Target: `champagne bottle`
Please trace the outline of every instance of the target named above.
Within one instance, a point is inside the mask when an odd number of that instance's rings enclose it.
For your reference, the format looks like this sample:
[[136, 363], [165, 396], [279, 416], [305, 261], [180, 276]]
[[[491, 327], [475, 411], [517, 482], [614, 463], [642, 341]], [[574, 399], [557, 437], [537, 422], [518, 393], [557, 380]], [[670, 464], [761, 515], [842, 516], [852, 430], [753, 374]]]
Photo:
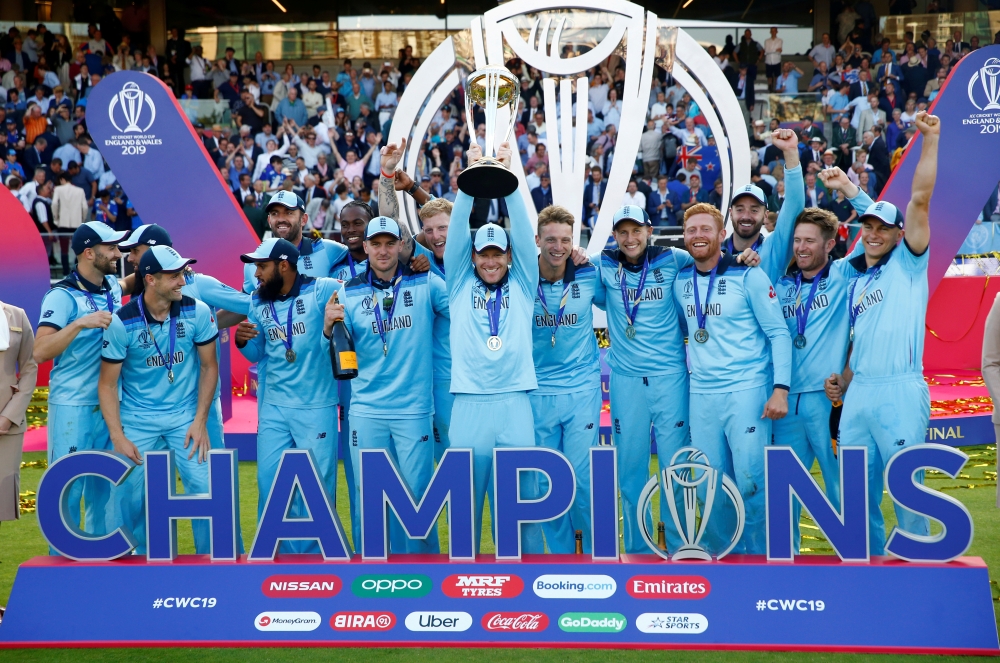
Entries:
[[663, 521], [659, 521], [657, 525], [657, 545], [660, 550], [666, 551], [667, 549], [665, 538], [665, 525]]
[[[333, 373], [336, 380], [350, 380], [358, 376], [358, 364], [353, 339], [343, 320], [337, 320], [333, 325], [330, 341], [330, 353]], [[333, 298], [335, 303], [339, 300], [335, 292]]]
[[579, 530], [575, 530], [575, 554], [579, 555], [583, 555], [583, 535], [582, 530], [577, 529]]

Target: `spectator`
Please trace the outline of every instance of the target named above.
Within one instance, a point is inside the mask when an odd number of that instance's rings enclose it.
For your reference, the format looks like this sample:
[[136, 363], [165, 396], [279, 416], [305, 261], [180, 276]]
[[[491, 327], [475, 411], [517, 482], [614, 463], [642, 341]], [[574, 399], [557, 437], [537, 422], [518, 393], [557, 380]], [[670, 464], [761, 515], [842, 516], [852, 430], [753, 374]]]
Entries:
[[645, 209], [646, 207], [646, 201], [645, 196], [642, 192], [638, 191], [638, 186], [635, 179], [631, 179], [627, 186], [627, 190], [622, 201], [622, 205], [633, 205]]
[[668, 188], [668, 179], [666, 175], [660, 175], [657, 179], [657, 188], [652, 191], [649, 197], [647, 211], [654, 226], [678, 226], [677, 212], [680, 208], [680, 201], [676, 193]]
[[553, 203], [550, 178], [548, 174], [543, 174], [540, 179], [540, 185], [531, 190], [531, 195], [536, 211], [539, 212], [546, 207], [551, 206]]
[[659, 174], [661, 164], [660, 160], [663, 135], [661, 131], [656, 129], [654, 120], [651, 119], [647, 121], [647, 126], [645, 132], [641, 135], [639, 148], [642, 156], [643, 170], [644, 178], [649, 179], [655, 178]]
[[782, 66], [782, 73], [777, 78], [775, 82], [775, 91], [778, 93], [795, 95], [799, 93], [799, 79], [804, 75], [801, 69], [791, 61], [785, 61]]
[[782, 63], [783, 40], [777, 36], [779, 28], [773, 27], [770, 30], [770, 37], [764, 42], [764, 58], [765, 68], [769, 91], [774, 92], [776, 91], [775, 83], [781, 74]]
[[829, 33], [823, 33], [821, 39], [821, 43], [814, 46], [808, 55], [809, 58], [815, 67], [819, 67], [823, 62], [828, 70], [832, 65], [836, 52], [836, 48], [832, 45]]
[[687, 178], [688, 188], [688, 192], [686, 198], [682, 200], [681, 207], [685, 211], [696, 203], [703, 202], [707, 202], [707, 192], [703, 191], [701, 185], [701, 179], [700, 174], [694, 173]]
[[[752, 33], [750, 29], [746, 29], [741, 40], [738, 48], [733, 55], [741, 69], [746, 66], [746, 76], [751, 82], [756, 79], [757, 73], [757, 66], [764, 54], [764, 49], [759, 43], [752, 39]], [[748, 106], [752, 106], [752, 93]], [[750, 88], [752, 92], [752, 82]]]
[[593, 166], [590, 170], [590, 177], [584, 189], [584, 206], [581, 219], [583, 223], [589, 227], [593, 227], [602, 205], [607, 183], [603, 179], [603, 172], [599, 166]]
[[84, 191], [70, 182], [68, 172], [60, 177], [59, 186], [55, 187], [52, 202], [52, 211], [59, 237], [62, 267], [64, 276], [70, 276], [70, 266], [68, 252], [72, 233], [89, 218], [89, 208]]
[[303, 126], [307, 124], [308, 120], [308, 115], [304, 103], [298, 99], [298, 90], [294, 86], [287, 89], [287, 97], [280, 101], [274, 113], [274, 118], [276, 122], [282, 122], [286, 119], [291, 119], [297, 126]]

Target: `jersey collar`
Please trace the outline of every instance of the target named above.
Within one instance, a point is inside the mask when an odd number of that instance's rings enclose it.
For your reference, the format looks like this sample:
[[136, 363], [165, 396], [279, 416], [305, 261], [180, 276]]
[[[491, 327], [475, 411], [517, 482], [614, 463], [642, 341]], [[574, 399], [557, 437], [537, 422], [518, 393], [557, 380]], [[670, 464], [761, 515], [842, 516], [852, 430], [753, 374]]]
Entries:
[[652, 258], [651, 247], [647, 245], [648, 246], [638, 262], [634, 264], [628, 261], [620, 249], [615, 249], [610, 252], [612, 258], [616, 261], [627, 271], [638, 273], [642, 271], [644, 265], [647, 259]]
[[314, 241], [306, 238], [304, 235], [298, 248], [300, 256], [306, 256], [311, 255], [314, 251]]
[[[861, 254], [849, 260], [850, 263], [857, 271], [862, 273], [867, 272], [869, 268], [866, 261], [866, 257], [864, 253]], [[885, 265], [898, 247], [897, 245], [879, 259], [879, 261], [872, 267], [879, 268]]]
[[[834, 262], [832, 258], [828, 258], [827, 262], [825, 266], [818, 275], [821, 280], [827, 278]], [[801, 271], [793, 259], [791, 263], [786, 271], [786, 275], [793, 276], [797, 274]], [[814, 279], [808, 279], [803, 276], [803, 281], [810, 282]]]
[[[371, 271], [372, 283], [375, 287], [381, 290], [391, 289], [393, 287], [393, 283], [385, 281], [377, 277], [369, 263], [366, 267], [366, 273]], [[398, 271], [398, 272], [403, 279], [415, 273], [410, 269], [408, 265], [401, 265], [402, 269]], [[367, 275], [365, 278], [367, 282]]]
[[[567, 259], [567, 261], [564, 276], [561, 281], [565, 284], [569, 284], [575, 280], [575, 274], [576, 266], [571, 257]], [[547, 280], [540, 276], [539, 278], [540, 282], [549, 283], [554, 283]]]
[[[737, 265], [736, 257], [724, 251], [722, 251], [720, 259], [717, 265], [716, 273], [718, 276], [722, 276], [730, 266]], [[699, 275], [705, 276], [709, 273], [702, 273], [699, 269], [698, 271]]]
[[175, 301], [171, 303], [170, 312], [168, 319], [162, 322], [156, 319], [152, 316], [148, 307], [144, 305], [142, 309], [145, 314], [145, 319], [148, 324], [154, 324], [161, 325], [170, 320], [170, 318], [179, 317], [181, 304], [181, 301]]
[[106, 278], [103, 278], [99, 286], [90, 282], [77, 271], [75, 272], [76, 278], [70, 280], [77, 289], [81, 289], [77, 286], [83, 285], [83, 289], [93, 294], [102, 294], [108, 288]]

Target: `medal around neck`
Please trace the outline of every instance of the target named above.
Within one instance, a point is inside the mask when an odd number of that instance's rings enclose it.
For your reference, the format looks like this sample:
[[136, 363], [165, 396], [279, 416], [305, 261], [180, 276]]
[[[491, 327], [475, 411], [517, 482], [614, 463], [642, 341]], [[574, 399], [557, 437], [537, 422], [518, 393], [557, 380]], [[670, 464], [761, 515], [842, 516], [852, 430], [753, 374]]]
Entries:
[[794, 340], [794, 347], [798, 349], [803, 349], [807, 346], [807, 341], [806, 337], [802, 334], [798, 334]]
[[694, 332], [694, 339], [700, 343], [704, 343], [708, 341], [710, 336], [706, 329], [700, 328]]
[[488, 66], [475, 71], [467, 77], [465, 84], [465, 109], [471, 137], [475, 135], [473, 104], [480, 106], [484, 109], [486, 119], [483, 158], [466, 168], [458, 177], [458, 188], [468, 195], [479, 198], [497, 199], [512, 194], [518, 187], [518, 178], [496, 158], [498, 112], [504, 108], [508, 109], [509, 119], [500, 136], [503, 142], [508, 140], [514, 127], [520, 88], [518, 78], [503, 66]]
[[489, 350], [493, 351], [497, 351], [501, 349], [502, 345], [502, 339], [498, 336], [490, 336], [487, 341], [487, 346]]

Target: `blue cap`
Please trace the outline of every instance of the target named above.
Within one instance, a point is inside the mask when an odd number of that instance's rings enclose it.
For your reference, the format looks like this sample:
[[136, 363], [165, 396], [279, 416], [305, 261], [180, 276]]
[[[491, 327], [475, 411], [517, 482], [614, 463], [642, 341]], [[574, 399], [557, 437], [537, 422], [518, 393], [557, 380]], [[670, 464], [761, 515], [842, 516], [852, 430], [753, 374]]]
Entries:
[[[119, 244], [120, 248], [124, 250], [129, 250], [139, 245], [156, 246], [172, 246], [172, 241], [170, 236], [165, 229], [155, 224], [145, 224], [136, 228], [128, 238]], [[131, 204], [130, 202], [125, 206], [127, 207]]]
[[861, 216], [859, 222], [864, 220], [867, 217], [874, 217], [886, 225], [890, 226], [894, 226], [901, 229], [904, 227], [904, 220], [903, 216], [895, 205], [886, 201], [879, 201], [869, 206]]
[[101, 244], [118, 244], [128, 235], [127, 231], [116, 232], [110, 226], [102, 222], [94, 221], [85, 223], [75, 230], [72, 239], [71, 245], [75, 254], [82, 254], [85, 249], [94, 247]]
[[365, 237], [366, 241], [377, 235], [383, 234], [387, 234], [399, 239], [401, 238], [401, 232], [398, 223], [394, 220], [388, 217], [383, 216], [379, 216], [370, 220], [366, 228]]
[[154, 246], [144, 253], [139, 263], [139, 272], [143, 277], [148, 274], [167, 273], [175, 273], [185, 268], [188, 264], [195, 263], [197, 260], [183, 258], [171, 246]]
[[730, 203], [735, 203], [738, 198], [748, 195], [752, 197], [763, 205], [767, 206], [767, 200], [762, 189], [750, 183], [735, 190]]
[[623, 221], [632, 221], [640, 225], [648, 226], [652, 225], [649, 217], [647, 213], [642, 207], [633, 205], [625, 205], [616, 212], [613, 218], [613, 228]]
[[493, 223], [488, 223], [478, 229], [475, 235], [474, 246], [476, 252], [480, 253], [487, 248], [497, 248], [504, 252], [508, 250], [509, 243], [506, 232], [501, 226]]
[[287, 260], [291, 263], [296, 265], [299, 258], [299, 252], [294, 245], [285, 239], [277, 238], [273, 238], [263, 241], [254, 252], [240, 255], [242, 263], [252, 263]]
[[303, 200], [296, 194], [290, 191], [282, 190], [271, 197], [266, 205], [265, 212], [275, 205], [281, 205], [289, 209], [293, 209], [305, 210], [305, 206]]

